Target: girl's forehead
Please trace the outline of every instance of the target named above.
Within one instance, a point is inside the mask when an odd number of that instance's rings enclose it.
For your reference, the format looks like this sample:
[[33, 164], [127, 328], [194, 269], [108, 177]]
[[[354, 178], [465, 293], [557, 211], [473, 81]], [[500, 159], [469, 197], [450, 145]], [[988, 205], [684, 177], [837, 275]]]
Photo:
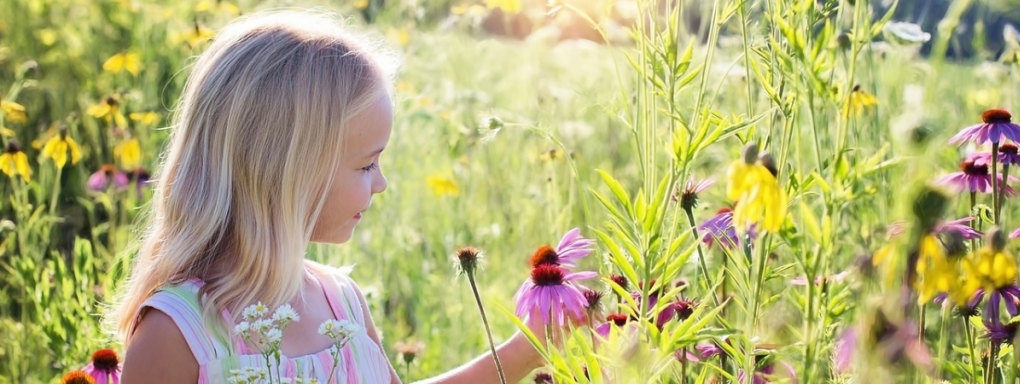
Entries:
[[347, 127], [346, 136], [347, 146], [354, 157], [364, 157], [384, 147], [389, 139], [392, 127], [393, 113], [392, 103], [389, 96], [383, 93], [367, 107], [351, 118]]

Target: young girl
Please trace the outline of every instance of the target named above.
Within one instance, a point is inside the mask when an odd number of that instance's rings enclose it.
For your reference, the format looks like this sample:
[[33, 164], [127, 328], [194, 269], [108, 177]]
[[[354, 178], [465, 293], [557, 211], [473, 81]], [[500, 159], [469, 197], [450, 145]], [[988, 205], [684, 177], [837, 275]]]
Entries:
[[[379, 167], [379, 158], [389, 139], [392, 119], [389, 72], [378, 55], [326, 17], [301, 13], [275, 13], [246, 17], [221, 30], [205, 53], [199, 57], [183, 91], [176, 120], [155, 186], [151, 216], [125, 292], [109, 316], [126, 345], [122, 383], [227, 383], [236, 370], [252, 367], [281, 372], [282, 377], [353, 383], [399, 383], [358, 286], [341, 271], [303, 259], [308, 242], [339, 244], [349, 239], [375, 194], [385, 191], [387, 182]], [[265, 361], [254, 342], [234, 331], [247, 306], [261, 302], [270, 308], [290, 304], [299, 319], [283, 329], [279, 363]], [[520, 332], [496, 349], [509, 382], [518, 382], [543, 360]], [[484, 355], [430, 382], [457, 383], [486, 383], [499, 382], [492, 356]], [[333, 340], [319, 333], [319, 325], [330, 319], [354, 321], [360, 328], [338, 352]], [[334, 351], [340, 361], [334, 368]]]

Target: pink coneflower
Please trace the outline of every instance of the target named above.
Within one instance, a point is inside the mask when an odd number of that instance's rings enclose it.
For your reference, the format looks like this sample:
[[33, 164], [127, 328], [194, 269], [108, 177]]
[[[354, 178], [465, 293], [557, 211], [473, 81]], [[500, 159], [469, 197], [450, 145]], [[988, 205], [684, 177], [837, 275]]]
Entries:
[[[702, 223], [698, 228], [702, 232], [703, 242], [711, 248], [717, 241], [724, 249], [732, 249], [740, 244], [736, 229], [733, 223], [733, 214], [732, 209], [727, 207], [719, 210], [716, 215]], [[748, 231], [748, 235], [753, 239], [757, 237], [755, 226], [752, 225]]]
[[[1008, 143], [1000, 143], [998, 150], [998, 162], [1002, 164], [1013, 165], [1020, 164], [1020, 154], [1018, 150], [1018, 146], [1016, 144], [1007, 142]], [[992, 153], [984, 152], [973, 155], [976, 157], [986, 162], [990, 162]]]
[[595, 332], [604, 338], [608, 338], [611, 330], [614, 325], [617, 327], [622, 327], [630, 321], [629, 315], [616, 313], [617, 314], [610, 314], [605, 317], [607, 321], [595, 329]]
[[[992, 177], [989, 173], [989, 163], [973, 155], [971, 155], [960, 164], [960, 172], [956, 172], [945, 176], [937, 180], [935, 184], [948, 186], [959, 191], [991, 193], [992, 183]], [[994, 176], [998, 179], [999, 185], [1003, 186], [1006, 195], [1011, 196], [1015, 194], [1015, 190], [1002, 182], [1002, 176], [998, 174]], [[1009, 177], [1009, 181], [1019, 181], [1015, 178]]]
[[589, 255], [593, 249], [594, 241], [580, 236], [580, 228], [574, 228], [565, 234], [555, 249], [547, 245], [541, 246], [532, 256], [530, 260], [530, 264], [533, 268], [544, 264], [557, 265], [565, 267], [576, 267], [579, 260]]
[[[710, 178], [698, 181], [692, 178], [689, 179], [681, 193], [679, 195], [679, 201], [681, 206], [685, 211], [689, 211], [696, 207], [698, 203], [698, 194], [702, 192], [714, 184], [714, 179]], [[674, 195], [674, 200], [677, 200], [676, 195]]]
[[556, 265], [542, 264], [533, 268], [530, 278], [524, 282], [517, 292], [514, 297], [516, 304], [516, 315], [522, 318], [528, 314], [537, 315], [548, 324], [555, 320], [555, 324], [564, 325], [566, 316], [571, 316], [574, 320], [581, 321], [584, 317], [587, 302], [580, 288], [572, 282], [592, 278], [598, 275], [594, 272], [576, 272], [572, 273]]
[[122, 172], [112, 165], [106, 164], [101, 167], [88, 178], [87, 183], [88, 189], [94, 191], [103, 191], [108, 187], [112, 178], [113, 186], [119, 189], [126, 188], [129, 183], [128, 175]]
[[[979, 238], [983, 235], [965, 223], [973, 221], [974, 217], [969, 216], [964, 218], [948, 221], [943, 221], [936, 225], [935, 232], [941, 235], [946, 235], [951, 231], [955, 231], [962, 235], [963, 239], [972, 239]], [[908, 224], [906, 221], [897, 221], [887, 225], [887, 234], [890, 238], [901, 235], [906, 231]]]
[[92, 376], [96, 384], [119, 384], [120, 380], [121, 368], [117, 354], [113, 349], [101, 349], [92, 354], [92, 360], [82, 371]]
[[668, 305], [659, 312], [656, 321], [656, 325], [660, 330], [669, 322], [673, 320], [683, 321], [689, 318], [693, 313], [696, 306], [696, 303], [692, 301], [682, 300], [676, 300]]
[[949, 140], [949, 144], [961, 144], [967, 141], [972, 141], [977, 144], [994, 143], [999, 143], [1007, 139], [1014, 141], [1020, 141], [1020, 125], [1011, 122], [1011, 114], [1007, 111], [1003, 109], [991, 109], [986, 111], [982, 115], [983, 123], [970, 126], [963, 129]]

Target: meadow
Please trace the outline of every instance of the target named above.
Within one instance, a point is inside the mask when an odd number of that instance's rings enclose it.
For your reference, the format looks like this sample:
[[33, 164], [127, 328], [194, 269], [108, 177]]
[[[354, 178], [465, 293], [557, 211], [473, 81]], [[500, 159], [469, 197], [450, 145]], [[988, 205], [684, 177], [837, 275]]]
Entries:
[[[334, 266], [353, 266], [351, 276], [364, 289], [389, 357], [406, 383], [444, 372], [489, 349], [469, 282], [457, 272], [454, 255], [461, 246], [475, 246], [485, 254], [475, 278], [497, 343], [519, 331], [513, 296], [535, 267], [532, 253], [576, 227], [598, 244], [577, 268], [600, 275], [579, 284], [604, 294], [592, 317], [615, 324], [604, 340], [580, 326], [559, 346], [541, 346], [550, 364], [541, 371], [560, 383], [794, 382], [1000, 383], [1020, 381], [1020, 358], [1015, 352], [1016, 283], [1015, 196], [991, 175], [1008, 172], [1020, 133], [999, 142], [949, 141], [963, 128], [984, 122], [1009, 128], [1008, 111], [1020, 111], [1020, 36], [1006, 32], [1006, 49], [965, 58], [946, 57], [954, 34], [912, 30], [863, 0], [680, 1], [676, 2], [385, 1], [326, 2], [186, 1], [170, 4], [138, 1], [5, 0], [0, 6], [0, 132], [6, 144], [0, 163], [0, 383], [50, 383], [85, 365], [97, 349], [124, 350], [105, 333], [100, 316], [129, 271], [135, 243], [176, 101], [192, 60], [224, 24], [236, 16], [268, 8], [321, 6], [350, 20], [351, 27], [373, 36], [400, 57], [393, 138], [380, 163], [390, 185], [373, 203], [351, 242], [338, 247], [312, 245], [306, 257]], [[523, 14], [540, 21], [571, 13], [573, 25], [597, 25], [609, 42], [560, 39], [567, 25], [518, 38], [485, 32], [494, 19], [506, 30]], [[989, 150], [1003, 153], [989, 164], [974, 157]], [[930, 37], [933, 49], [925, 56], [918, 50]], [[959, 20], [961, 11], [945, 16], [948, 26]], [[763, 157], [746, 155], [753, 143]], [[718, 227], [719, 214], [734, 220]]]

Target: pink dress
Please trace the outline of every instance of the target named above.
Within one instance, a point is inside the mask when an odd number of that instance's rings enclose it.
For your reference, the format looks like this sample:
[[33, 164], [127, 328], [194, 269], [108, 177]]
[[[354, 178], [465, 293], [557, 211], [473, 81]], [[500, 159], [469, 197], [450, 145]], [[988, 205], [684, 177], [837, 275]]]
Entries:
[[[184, 336], [199, 365], [199, 384], [212, 383], [227, 383], [233, 375], [230, 371], [251, 367], [269, 370], [275, 374], [278, 368], [283, 378], [300, 379], [307, 383], [314, 378], [319, 383], [326, 383], [333, 369], [333, 355], [335, 346], [317, 353], [295, 357], [282, 356], [278, 367], [274, 361], [269, 366], [259, 351], [248, 351], [242, 338], [216, 324], [203, 321], [197, 293], [204, 283], [196, 278], [179, 285], [166, 287], [158, 291], [143, 304], [142, 308], [156, 308], [171, 317]], [[389, 362], [377, 343], [368, 336], [364, 329], [366, 320], [353, 283], [347, 275], [339, 270], [310, 262], [309, 268], [320, 281], [335, 320], [349, 320], [362, 325], [361, 329], [339, 352], [339, 360], [332, 375], [331, 383], [387, 383], [391, 382]], [[231, 319], [230, 314], [224, 309], [225, 319]]]

